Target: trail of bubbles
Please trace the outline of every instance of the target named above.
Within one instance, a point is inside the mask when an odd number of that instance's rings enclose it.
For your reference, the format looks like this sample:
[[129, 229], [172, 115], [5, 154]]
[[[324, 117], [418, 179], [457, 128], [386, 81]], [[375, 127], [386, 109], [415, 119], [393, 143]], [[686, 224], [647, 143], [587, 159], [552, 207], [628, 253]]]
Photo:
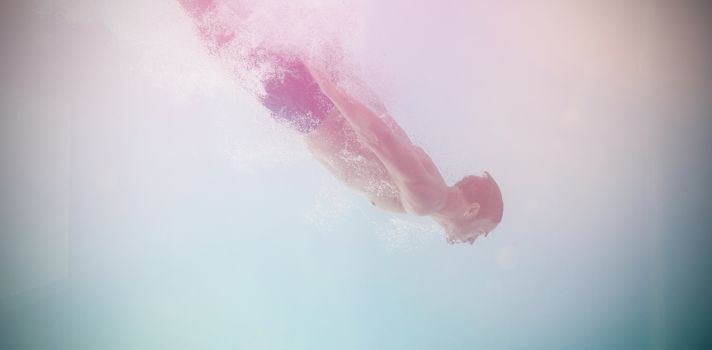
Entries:
[[340, 223], [348, 212], [354, 208], [354, 204], [341, 185], [331, 181], [331, 183], [322, 187], [317, 194], [313, 206], [305, 211], [305, 220], [313, 225], [320, 231], [325, 233], [336, 226], [336, 224]]
[[358, 26], [355, 19], [353, 7], [350, 2], [314, 1], [310, 2], [277, 0], [220, 0], [218, 1], [200, 1], [210, 5], [206, 10], [189, 10], [197, 19], [200, 33], [204, 40], [245, 87], [256, 93], [262, 92], [259, 82], [284, 73], [284, 59], [297, 58], [311, 62], [323, 63], [327, 66], [333, 66], [344, 57], [343, 52], [348, 50]]

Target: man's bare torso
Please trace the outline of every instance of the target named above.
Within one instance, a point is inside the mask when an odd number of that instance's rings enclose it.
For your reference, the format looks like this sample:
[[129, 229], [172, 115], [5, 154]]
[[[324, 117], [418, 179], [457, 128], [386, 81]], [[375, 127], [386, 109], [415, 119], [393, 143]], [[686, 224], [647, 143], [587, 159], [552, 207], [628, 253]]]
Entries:
[[312, 154], [340, 181], [349, 187], [364, 194], [374, 206], [390, 212], [401, 213], [405, 212], [400, 198], [398, 189], [382, 163], [368, 147], [359, 141], [354, 131], [349, 126], [345, 119], [337, 111], [327, 118], [314, 130], [305, 137], [305, 141]]
[[[338, 112], [334, 112], [327, 118], [314, 130], [305, 137], [305, 141], [312, 154], [340, 181], [351, 188], [365, 195], [373, 205], [380, 209], [395, 213], [406, 213], [398, 187], [396, 183], [397, 179], [393, 179], [382, 162], [366, 144], [358, 139], [357, 135], [344, 118]], [[429, 172], [438, 172], [429, 156], [418, 147], [415, 147], [419, 154], [421, 162]]]

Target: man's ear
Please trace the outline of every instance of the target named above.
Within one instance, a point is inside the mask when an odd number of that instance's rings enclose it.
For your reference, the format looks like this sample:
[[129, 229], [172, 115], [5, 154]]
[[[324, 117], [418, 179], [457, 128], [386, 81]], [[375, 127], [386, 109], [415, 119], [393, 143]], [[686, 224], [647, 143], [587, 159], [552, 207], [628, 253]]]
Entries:
[[476, 203], [472, 203], [468, 204], [465, 210], [464, 216], [467, 217], [476, 217], [478, 213], [480, 208], [480, 204], [475, 202]]

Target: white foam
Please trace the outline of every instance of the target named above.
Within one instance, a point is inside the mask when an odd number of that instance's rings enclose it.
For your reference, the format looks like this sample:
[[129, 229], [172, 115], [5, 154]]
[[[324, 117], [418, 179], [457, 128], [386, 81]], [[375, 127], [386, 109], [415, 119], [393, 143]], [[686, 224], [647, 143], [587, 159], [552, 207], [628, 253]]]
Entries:
[[322, 186], [315, 196], [315, 200], [313, 206], [307, 209], [304, 214], [305, 220], [315, 226], [320, 233], [328, 233], [341, 222], [354, 207], [354, 202], [342, 185], [333, 181]]

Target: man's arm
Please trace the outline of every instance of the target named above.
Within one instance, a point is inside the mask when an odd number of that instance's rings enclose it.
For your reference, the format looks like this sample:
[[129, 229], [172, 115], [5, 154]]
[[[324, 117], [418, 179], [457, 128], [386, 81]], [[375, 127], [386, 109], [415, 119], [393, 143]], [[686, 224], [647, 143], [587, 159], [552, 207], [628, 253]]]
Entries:
[[426, 155], [415, 146], [406, 134], [391, 117], [384, 112], [383, 118], [369, 108], [350, 96], [318, 72], [312, 70], [312, 74], [326, 96], [329, 97], [363, 142], [369, 147], [384, 165], [399, 188], [404, 204], [413, 214], [426, 215], [440, 208], [445, 200], [447, 186], [437, 170], [427, 169], [424, 163]]

